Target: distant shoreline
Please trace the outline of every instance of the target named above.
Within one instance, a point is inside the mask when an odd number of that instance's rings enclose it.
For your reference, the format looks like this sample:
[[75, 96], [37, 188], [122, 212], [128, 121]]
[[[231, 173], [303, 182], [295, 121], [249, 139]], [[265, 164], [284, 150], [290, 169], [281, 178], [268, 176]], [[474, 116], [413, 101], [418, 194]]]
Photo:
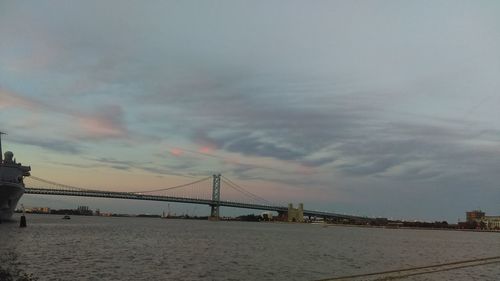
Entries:
[[[325, 227], [348, 227], [371, 228], [399, 230], [430, 230], [453, 231], [473, 232], [500, 233], [500, 230], [474, 229], [452, 228], [421, 227], [397, 226], [370, 225], [352, 224], [344, 224], [309, 222], [304, 223], [281, 221], [263, 221], [241, 220], [235, 218], [229, 219], [220, 219], [219, 222], [244, 222], [267, 223], [288, 224], [292, 224], [315, 225]], [[159, 215], [140, 214], [136, 215], [128, 214], [118, 214], [95, 216], [97, 215], [71, 214], [71, 216], [86, 217], [95, 217], [118, 218], [118, 217], [125, 218], [153, 218], [169, 220], [188, 220], [209, 221], [207, 217], [163, 217]], [[31, 215], [43, 215], [60, 216], [63, 214], [55, 213], [25, 213]], [[15, 222], [18, 220], [12, 219], [11, 220], [2, 222]]]
[[399, 230], [431, 230], [452, 231], [474, 232], [483, 232], [496, 233], [500, 233], [500, 230], [494, 230], [470, 229], [448, 228], [437, 228], [415, 227], [401, 227], [381, 226], [361, 225], [339, 224], [330, 224], [326, 223], [324, 224], [316, 224], [314, 225], [319, 225], [323, 227], [350, 227], [371, 228], [378, 228], [382, 229]]

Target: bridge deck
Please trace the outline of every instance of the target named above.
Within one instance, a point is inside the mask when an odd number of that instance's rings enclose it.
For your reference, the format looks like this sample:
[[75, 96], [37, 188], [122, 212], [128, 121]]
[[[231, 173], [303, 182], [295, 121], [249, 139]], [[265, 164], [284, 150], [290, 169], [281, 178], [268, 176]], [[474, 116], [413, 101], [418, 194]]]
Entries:
[[[52, 195], [74, 196], [85, 197], [91, 197], [108, 198], [121, 199], [138, 200], [159, 201], [185, 203], [207, 205], [211, 206], [217, 204], [217, 202], [208, 199], [188, 198], [168, 196], [151, 195], [136, 193], [104, 191], [90, 190], [74, 190], [56, 189], [34, 188], [25, 188], [25, 194]], [[252, 204], [221, 200], [219, 203], [220, 206], [269, 211], [283, 212], [287, 212], [289, 208], [282, 206], [276, 206], [256, 204]], [[333, 213], [309, 210], [304, 210], [304, 216], [313, 216], [331, 218], [357, 220], [371, 220], [370, 218], [353, 216]]]

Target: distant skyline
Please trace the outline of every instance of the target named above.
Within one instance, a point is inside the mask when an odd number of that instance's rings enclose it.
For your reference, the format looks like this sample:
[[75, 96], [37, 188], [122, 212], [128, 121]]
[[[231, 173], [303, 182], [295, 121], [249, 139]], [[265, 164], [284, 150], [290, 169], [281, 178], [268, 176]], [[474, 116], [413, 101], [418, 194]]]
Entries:
[[[33, 175], [71, 185], [126, 191], [171, 186], [220, 172], [262, 197], [281, 202], [304, 202], [306, 208], [373, 216], [428, 220], [447, 220], [454, 222], [468, 210], [480, 208], [490, 214], [500, 215], [500, 39], [500, 2], [494, 1], [283, 1], [0, 1], [0, 130], [9, 134], [3, 140], [4, 151], [13, 150], [18, 161], [32, 166]], [[92, 205], [102, 208], [101, 201], [25, 196], [22, 202]], [[147, 204], [112, 200], [110, 210], [147, 210]]]

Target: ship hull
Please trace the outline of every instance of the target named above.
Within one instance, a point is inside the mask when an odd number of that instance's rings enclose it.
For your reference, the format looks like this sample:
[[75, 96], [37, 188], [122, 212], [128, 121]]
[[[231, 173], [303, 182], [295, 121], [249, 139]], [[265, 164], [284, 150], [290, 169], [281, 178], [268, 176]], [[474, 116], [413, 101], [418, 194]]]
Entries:
[[12, 183], [0, 182], [0, 220], [10, 220], [16, 208], [18, 202], [24, 193], [24, 188], [22, 184]]

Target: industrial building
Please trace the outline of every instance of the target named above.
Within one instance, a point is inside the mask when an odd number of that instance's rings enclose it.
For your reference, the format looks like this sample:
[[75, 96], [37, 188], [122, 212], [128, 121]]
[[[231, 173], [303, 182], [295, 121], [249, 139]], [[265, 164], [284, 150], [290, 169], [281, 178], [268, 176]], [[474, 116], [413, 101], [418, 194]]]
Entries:
[[484, 228], [490, 230], [500, 230], [500, 216], [486, 216], [486, 213], [480, 210], [472, 210], [474, 211], [466, 212], [466, 222], [470, 224], [476, 224], [480, 228]]

